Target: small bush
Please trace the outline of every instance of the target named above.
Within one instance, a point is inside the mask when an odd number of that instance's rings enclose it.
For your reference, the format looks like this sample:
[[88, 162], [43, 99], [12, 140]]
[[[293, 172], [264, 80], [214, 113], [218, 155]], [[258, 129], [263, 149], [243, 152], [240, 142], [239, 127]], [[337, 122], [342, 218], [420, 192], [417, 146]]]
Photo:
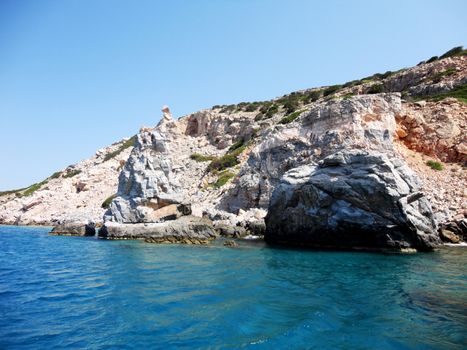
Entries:
[[229, 171], [222, 171], [224, 172], [220, 173], [218, 178], [216, 182], [212, 184], [211, 183], [211, 187], [218, 189], [225, 185], [228, 181], [235, 177], [235, 174]]
[[105, 199], [103, 203], [101, 205], [102, 208], [107, 209], [110, 207], [111, 202], [115, 199], [117, 195], [115, 194], [112, 195]]
[[317, 101], [321, 96], [322, 94], [322, 90], [312, 90], [314, 91], [309, 91], [305, 92], [302, 98], [303, 103], [306, 104]]
[[467, 84], [463, 84], [457, 86], [453, 89], [449, 91], [434, 95], [433, 95], [426, 97], [426, 96], [422, 98], [430, 100], [435, 101], [440, 101], [448, 97], [452, 97], [455, 98], [464, 103], [467, 103]]
[[242, 139], [240, 139], [229, 147], [228, 152], [231, 152], [243, 146], [244, 144], [244, 140]]
[[70, 178], [75, 176], [81, 173], [83, 171], [76, 169], [74, 170], [68, 170], [64, 175], [63, 173], [63, 178]]
[[0, 191], [0, 197], [3, 196], [9, 195], [12, 194], [16, 194], [17, 196], [19, 195], [21, 191], [25, 190], [25, 188], [20, 189], [10, 190], [4, 191]]
[[208, 172], [222, 171], [229, 168], [234, 166], [240, 163], [238, 157], [246, 148], [251, 142], [250, 140], [248, 143], [244, 143], [238, 147], [233, 150], [229, 150], [224, 156], [214, 159], [209, 165], [207, 169]]
[[212, 156], [208, 156], [196, 153], [190, 155], [190, 159], [194, 160], [198, 162], [202, 162], [211, 161], [217, 157]]
[[297, 120], [298, 116], [303, 112], [301, 111], [296, 111], [286, 116], [279, 121], [279, 124], [287, 124], [293, 122], [296, 118]]
[[425, 62], [427, 63], [431, 63], [438, 60], [439, 58], [438, 56], [434, 56], [432, 57]]
[[45, 180], [39, 183], [36, 183], [32, 185], [27, 188], [22, 192], [18, 194], [16, 194], [20, 197], [24, 197], [32, 195], [32, 194], [38, 190], [44, 185], [47, 183], [47, 180]]
[[443, 170], [443, 165], [439, 162], [430, 160], [426, 163], [431, 169], [440, 171]]
[[367, 93], [370, 94], [375, 94], [384, 92], [384, 86], [381, 84], [374, 84], [368, 89]]
[[208, 167], [208, 171], [212, 172], [213, 171], [221, 171], [239, 164], [239, 162], [237, 158], [237, 155], [231, 154], [227, 154], [219, 158], [214, 159], [209, 165]]
[[358, 80], [355, 80], [347, 82], [341, 86], [343, 87], [341, 88], [346, 88], [356, 86], [362, 84], [362, 81]]
[[51, 179], [55, 179], [59, 178], [62, 174], [62, 173], [63, 172], [59, 171], [54, 173], [48, 178]]
[[132, 147], [135, 145], [137, 138], [137, 136], [135, 135], [133, 136], [122, 144], [118, 149], [105, 155], [104, 160], [105, 161], [107, 161], [117, 156], [125, 150], [130, 147]]
[[223, 107], [220, 111], [222, 113], [229, 113], [229, 114], [236, 110], [237, 106], [233, 104], [232, 105], [228, 105], [224, 106]]
[[433, 77], [433, 81], [438, 82], [442, 79], [441, 78], [455, 74], [457, 72], [456, 68], [452, 67], [451, 67], [447, 69], [438, 73]]
[[447, 52], [440, 56], [440, 59], [443, 59], [449, 57], [465, 55], [467, 54], [467, 50], [464, 50], [462, 46], [457, 46], [459, 47], [455, 47], [447, 51]]
[[342, 88], [342, 85], [334, 85], [327, 88], [323, 91], [323, 96], [325, 96], [325, 97], [333, 94], [338, 91], [338, 90]]
[[353, 96], [355, 96], [355, 94], [353, 93], [348, 93], [341, 96], [343, 99], [348, 99]]

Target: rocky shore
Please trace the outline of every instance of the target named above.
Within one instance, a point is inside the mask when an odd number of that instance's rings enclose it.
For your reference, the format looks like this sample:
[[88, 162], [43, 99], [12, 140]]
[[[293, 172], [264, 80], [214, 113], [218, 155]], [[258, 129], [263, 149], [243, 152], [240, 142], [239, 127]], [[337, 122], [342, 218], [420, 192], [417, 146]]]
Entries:
[[125, 140], [99, 152], [92, 158], [55, 174], [33, 191], [28, 188], [0, 196], [0, 224], [56, 224], [53, 234], [93, 235], [90, 222], [101, 225], [98, 236], [105, 239], [141, 239], [148, 242], [204, 244], [219, 236], [240, 237], [250, 234], [261, 235], [270, 243], [342, 248], [431, 250], [444, 242], [456, 243], [466, 239], [467, 178], [465, 164], [467, 160], [467, 108], [464, 100], [456, 98], [456, 91], [464, 89], [467, 82], [467, 55], [447, 58], [396, 72], [389, 72], [338, 86], [299, 91], [273, 100], [226, 106], [217, 106], [174, 120], [167, 106], [163, 108], [163, 117], [156, 127], [142, 128], [131, 141]]

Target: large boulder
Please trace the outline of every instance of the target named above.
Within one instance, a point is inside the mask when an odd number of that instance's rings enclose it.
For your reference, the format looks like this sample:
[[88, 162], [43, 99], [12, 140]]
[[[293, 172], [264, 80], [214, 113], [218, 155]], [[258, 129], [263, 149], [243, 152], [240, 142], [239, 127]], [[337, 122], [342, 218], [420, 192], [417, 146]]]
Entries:
[[413, 248], [423, 251], [430, 250], [440, 243], [429, 202], [419, 190], [420, 186], [412, 171], [400, 160], [387, 153], [354, 150], [338, 152], [325, 158], [317, 165], [303, 165], [287, 172], [273, 193], [266, 221], [266, 242], [305, 245], [317, 247], [378, 249], [389, 248], [401, 250]]

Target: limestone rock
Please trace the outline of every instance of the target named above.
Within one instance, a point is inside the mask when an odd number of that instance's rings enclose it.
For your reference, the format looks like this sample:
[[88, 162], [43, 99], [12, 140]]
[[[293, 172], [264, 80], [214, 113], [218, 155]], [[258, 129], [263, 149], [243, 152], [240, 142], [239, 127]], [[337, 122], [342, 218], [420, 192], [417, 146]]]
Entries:
[[283, 178], [273, 194], [266, 219], [266, 241], [274, 243], [296, 244], [325, 247], [381, 249], [388, 248], [397, 249], [414, 248], [420, 250], [430, 250], [440, 242], [436, 232], [436, 226], [429, 203], [419, 191], [419, 185], [413, 173], [399, 160], [380, 152], [342, 151], [325, 158], [319, 165], [305, 165], [289, 171]]
[[165, 214], [157, 211], [166, 206], [180, 204], [182, 200], [181, 187], [172, 171], [172, 164], [169, 154], [168, 144], [165, 136], [157, 129], [142, 130], [138, 135], [136, 144], [120, 175], [117, 196], [112, 202], [106, 216], [106, 220], [124, 223], [159, 222]]
[[55, 226], [49, 234], [54, 235], [77, 236], [94, 236], [96, 233], [96, 228], [95, 224], [91, 222], [86, 224], [82, 224], [74, 222], [68, 222]]
[[443, 242], [451, 243], [455, 243], [455, 244], [460, 242], [460, 238], [453, 232], [449, 230], [443, 228], [439, 230], [440, 236]]
[[392, 140], [396, 130], [395, 116], [402, 112], [400, 93], [388, 94], [356, 96], [345, 100], [331, 100], [316, 104], [308, 111], [302, 115], [294, 126], [286, 128], [278, 127], [274, 133], [265, 134], [263, 140], [251, 153], [246, 165], [242, 168], [235, 188], [230, 191], [229, 195], [224, 197], [219, 206], [233, 212], [241, 208], [267, 208], [272, 192], [284, 173], [303, 164], [307, 164], [311, 161], [321, 159], [339, 150], [355, 148], [360, 149], [377, 150], [383, 152], [392, 152], [393, 148]]
[[190, 216], [184, 216], [178, 219], [159, 223], [140, 223], [122, 224], [114, 222], [108, 222], [100, 229], [98, 234], [99, 238], [108, 239], [141, 239], [151, 243], [176, 243], [199, 244], [205, 244], [217, 236], [211, 221], [207, 219]]

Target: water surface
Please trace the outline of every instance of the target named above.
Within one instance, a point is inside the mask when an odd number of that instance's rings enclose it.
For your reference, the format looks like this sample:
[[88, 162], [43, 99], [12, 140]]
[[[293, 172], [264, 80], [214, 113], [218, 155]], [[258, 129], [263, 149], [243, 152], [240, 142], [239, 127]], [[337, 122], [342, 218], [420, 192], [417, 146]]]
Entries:
[[213, 246], [156, 245], [133, 241], [104, 241], [93, 238], [48, 236], [46, 228], [0, 226], [0, 349], [109, 349], [175, 349], [179, 348], [206, 349], [464, 349], [467, 343], [467, 248], [446, 248], [434, 253], [407, 255], [392, 255], [344, 252], [323, 252], [267, 248], [261, 244], [244, 243], [238, 248], [227, 248], [218, 243]]

